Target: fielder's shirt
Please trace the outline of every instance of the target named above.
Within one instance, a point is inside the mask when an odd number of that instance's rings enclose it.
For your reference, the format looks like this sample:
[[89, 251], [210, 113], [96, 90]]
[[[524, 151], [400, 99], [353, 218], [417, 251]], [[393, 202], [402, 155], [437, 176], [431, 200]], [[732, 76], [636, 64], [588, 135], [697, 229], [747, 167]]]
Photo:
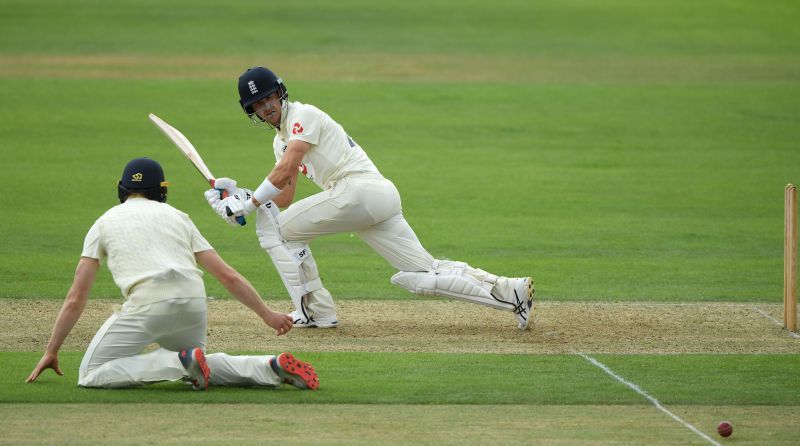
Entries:
[[213, 249], [186, 214], [169, 205], [144, 198], [133, 197], [110, 209], [95, 222], [85, 238], [82, 256], [106, 262], [116, 284], [131, 305], [143, 305], [173, 298], [205, 298], [206, 294], [201, 271], [197, 266], [194, 253]]
[[301, 173], [323, 189], [330, 189], [336, 181], [352, 174], [363, 173], [372, 173], [380, 175], [379, 171], [361, 147], [353, 139], [349, 137], [343, 128], [328, 115], [314, 106], [297, 102], [290, 102], [287, 107], [286, 117], [280, 130], [277, 131], [273, 143], [274, 154], [278, 163], [282, 159], [289, 142], [293, 140], [305, 141], [312, 146], [303, 159], [300, 168]]

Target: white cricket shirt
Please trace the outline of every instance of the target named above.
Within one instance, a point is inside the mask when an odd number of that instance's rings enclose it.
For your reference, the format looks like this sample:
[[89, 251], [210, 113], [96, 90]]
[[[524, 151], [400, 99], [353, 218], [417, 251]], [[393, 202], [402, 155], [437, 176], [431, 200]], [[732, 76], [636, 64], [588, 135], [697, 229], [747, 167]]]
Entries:
[[205, 299], [206, 295], [201, 271], [197, 266], [194, 253], [213, 249], [186, 214], [169, 205], [144, 198], [129, 198], [125, 202], [110, 209], [95, 222], [85, 238], [82, 256], [106, 261], [113, 278], [125, 298], [133, 305], [143, 305], [167, 299], [184, 297]]
[[364, 151], [353, 139], [348, 136], [343, 128], [328, 115], [314, 106], [297, 102], [289, 102], [286, 117], [280, 130], [276, 131], [273, 146], [276, 162], [281, 160], [289, 142], [293, 140], [302, 140], [312, 145], [299, 166], [300, 172], [323, 189], [328, 189], [338, 180], [352, 174], [361, 173], [371, 173], [380, 174], [377, 168]]

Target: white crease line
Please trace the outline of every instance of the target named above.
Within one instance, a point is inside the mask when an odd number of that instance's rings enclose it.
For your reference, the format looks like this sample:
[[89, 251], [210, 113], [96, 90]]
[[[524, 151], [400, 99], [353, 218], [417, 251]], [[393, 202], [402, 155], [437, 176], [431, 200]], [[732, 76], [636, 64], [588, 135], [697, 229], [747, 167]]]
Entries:
[[[756, 307], [752, 307], [753, 310], [774, 322], [779, 327], [783, 328], [783, 324], [765, 312], [760, 309]], [[796, 334], [798, 333], [792, 332], [787, 330], [789, 334], [789, 336], [794, 338], [796, 339], [800, 339], [800, 335]]]
[[604, 371], [606, 373], [633, 390], [651, 402], [654, 406], [710, 443], [717, 446], [721, 446], [722, 445], [689, 423], [685, 421], [667, 409], [656, 399], [640, 388], [635, 384], [624, 379], [609, 368], [603, 364], [591, 357], [582, 353], [577, 353], [577, 354]]

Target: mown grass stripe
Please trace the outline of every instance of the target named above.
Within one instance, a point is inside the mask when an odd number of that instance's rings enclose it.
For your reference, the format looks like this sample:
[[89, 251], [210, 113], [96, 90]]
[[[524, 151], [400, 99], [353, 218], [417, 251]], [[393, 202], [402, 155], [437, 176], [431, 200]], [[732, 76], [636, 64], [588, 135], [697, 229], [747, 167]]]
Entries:
[[[620, 384], [599, 376], [595, 367], [576, 355], [449, 354], [426, 353], [296, 352], [297, 356], [312, 363], [320, 374], [320, 391], [306, 392], [287, 387], [274, 390], [231, 388], [214, 388], [207, 392], [191, 392], [181, 383], [163, 383], [136, 389], [112, 391], [77, 388], [77, 371], [83, 352], [62, 352], [59, 363], [66, 376], [60, 377], [48, 370], [35, 384], [26, 384], [24, 380], [41, 356], [39, 352], [0, 352], [0, 403], [148, 403], [361, 404], [490, 404], [509, 405], [596, 404], [629, 405], [644, 404], [640, 396], [632, 392], [620, 392]], [[686, 405], [797, 406], [798, 382], [784, 371], [798, 368], [798, 355], [616, 355], [604, 356], [592, 355], [641, 385], [669, 406]]]
[[628, 387], [652, 403], [655, 407], [699, 436], [714, 445], [721, 446], [720, 444], [698, 429], [694, 426], [672, 412], [662, 405], [658, 400], [634, 383], [627, 380], [602, 363], [591, 357], [582, 353], [578, 353], [578, 355], [602, 370], [607, 374]]

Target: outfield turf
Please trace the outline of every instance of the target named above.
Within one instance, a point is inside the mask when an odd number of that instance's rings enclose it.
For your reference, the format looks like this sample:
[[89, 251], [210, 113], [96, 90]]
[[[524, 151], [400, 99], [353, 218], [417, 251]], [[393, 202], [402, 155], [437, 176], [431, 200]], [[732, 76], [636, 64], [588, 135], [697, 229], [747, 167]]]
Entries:
[[[124, 444], [154, 443], [247, 444], [264, 435], [288, 435], [304, 423], [306, 435], [314, 432], [315, 438], [288, 436], [286, 444], [354, 444], [461, 443], [516, 444], [703, 444], [704, 440], [651, 406], [639, 395], [578, 356], [354, 353], [298, 353], [319, 366], [322, 385], [316, 393], [285, 388], [279, 390], [216, 388], [204, 393], [188, 391], [184, 384], [166, 383], [133, 390], [80, 389], [73, 384], [81, 354], [68, 352], [60, 357], [67, 376], [43, 375], [36, 384], [23, 384], [26, 369], [39, 355], [30, 353], [0, 353], [0, 412], [5, 420], [0, 430], [0, 444], [29, 444], [55, 442], [62, 438], [81, 444], [99, 444], [106, 440]], [[647, 355], [641, 356], [593, 355], [630, 381], [638, 382], [642, 390], [702, 432], [712, 434], [715, 423], [724, 417], [734, 423], [737, 444], [795, 444], [800, 413], [797, 408], [798, 381], [785, 371], [798, 368], [798, 355]], [[49, 421], [34, 434], [26, 429], [33, 413]], [[206, 420], [189, 431], [174, 419], [199, 417]], [[76, 429], [75, 423], [84, 423], [91, 419], [102, 422], [92, 429]], [[528, 375], [526, 382], [502, 377]], [[149, 426], [139, 437], [136, 426]]]
[[[280, 439], [282, 444], [712, 444], [795, 444], [800, 436], [799, 342], [773, 324], [782, 290], [782, 189], [787, 182], [800, 183], [800, 7], [797, 2], [580, 0], [554, 2], [443, 0], [245, 2], [125, 0], [118, 1], [0, 0], [0, 170], [8, 192], [0, 196], [0, 311], [0, 354], [0, 444], [253, 444]], [[93, 391], [74, 387], [85, 337], [99, 326], [80, 326], [62, 354], [63, 379], [48, 372], [35, 385], [22, 384], [42, 351], [57, 303], [68, 289], [87, 229], [116, 199], [115, 185], [124, 163], [140, 155], [161, 160], [171, 185], [169, 203], [189, 213], [210, 242], [267, 297], [285, 301], [285, 290], [253, 234], [253, 224], [236, 230], [220, 222], [202, 199], [203, 180], [146, 118], [152, 111], [180, 129], [194, 142], [214, 172], [253, 187], [272, 165], [271, 134], [249, 124], [237, 103], [235, 80], [246, 67], [266, 64], [284, 77], [292, 99], [317, 105], [341, 123], [401, 192], [405, 215], [430, 253], [507, 275], [534, 275], [541, 312], [531, 333], [514, 333], [511, 314], [453, 320], [448, 307], [418, 298], [389, 284], [392, 269], [352, 233], [319, 239], [312, 246], [326, 285], [342, 304], [343, 325], [337, 331], [293, 333], [275, 342], [249, 318], [221, 320], [212, 313], [211, 339], [221, 335], [239, 351], [289, 345], [316, 365], [323, 379], [320, 392], [216, 389], [202, 395], [170, 383], [130, 391]], [[585, 353], [636, 385], [713, 440], [691, 431], [576, 353]], [[104, 268], [93, 291], [93, 299], [118, 298], [119, 292]], [[720, 441], [713, 427], [727, 417], [734, 423], [734, 437]], [[209, 293], [223, 301], [229, 296], [217, 283], [207, 282]], [[92, 325], [110, 312], [99, 299]], [[316, 192], [315, 186], [301, 179], [299, 196]]]
[[[215, 405], [212, 413], [205, 405], [135, 404], [12, 404], [0, 406], [0, 414], [12, 431], [0, 438], [0, 443], [17, 445], [68, 442], [75, 444], [206, 444], [211, 445], [250, 444], [272, 442], [278, 438], [282, 444], [345, 444], [349, 445], [404, 444], [447, 445], [482, 444], [514, 445], [535, 444], [555, 445], [598, 444], [699, 445], [708, 444], [688, 430], [676, 430], [674, 421], [647, 406], [572, 406], [550, 405], [537, 407], [512, 405], [495, 406], [449, 405], [290, 405], [270, 406], [249, 404]], [[745, 408], [726, 406], [677, 407], [680, 412], [695, 415], [712, 431], [719, 416], [748, 421], [736, 424], [735, 435], [729, 442], [738, 445], [795, 445], [797, 412], [787, 412], [786, 407], [754, 406]], [[30, 420], [47, 418], [47, 423], [35, 431], [30, 428]], [[84, 417], [102, 428], [88, 429], [76, 422]], [[755, 425], [762, 427], [757, 438], [748, 435], [747, 429]], [[202, 420], [197, 423], [175, 423], [176, 418]], [[297, 435], [298, 425], [309, 428]], [[604, 442], [602, 438], [614, 438], [614, 442]]]
[[[406, 216], [433, 255], [464, 260], [489, 270], [511, 275], [535, 274], [540, 296], [549, 299], [577, 299], [765, 301], [780, 295], [782, 267], [782, 189], [800, 164], [800, 128], [795, 121], [751, 116], [771, 110], [786, 116], [796, 109], [799, 88], [686, 87], [494, 86], [492, 90], [433, 84], [397, 86], [387, 100], [385, 84], [328, 84], [311, 87], [297, 81], [298, 96], [323, 102], [340, 119], [402, 193]], [[135, 90], [129, 81], [11, 80], [2, 83], [4, 150], [15, 153], [3, 166], [11, 183], [23, 185], [34, 197], [69, 183], [78, 199], [59, 199], [42, 208], [36, 201], [17, 201], [4, 212], [3, 253], [20, 260], [0, 265], [3, 296], [60, 296], [71, 277], [87, 228], [115, 199], [116, 166], [140, 154], [162, 160], [171, 183], [170, 202], [190, 213], [214, 246], [238, 268], [270, 296], [284, 291], [251, 230], [235, 230], [219, 223], [202, 198], [203, 180], [145, 117], [154, 111], [183, 130], [197, 145], [214, 171], [254, 184], [273, 162], [269, 135], [241, 118], [223, 82], [137, 82]], [[397, 297], [406, 294], [387, 283], [392, 269], [360, 240], [347, 234], [315, 241], [314, 247], [322, 273], [336, 297]], [[53, 98], [70, 113], [42, 121], [40, 106]], [[718, 101], [743, 110], [722, 115], [712, 107], [689, 114], [692, 107]], [[119, 294], [107, 275], [101, 277], [94, 294], [107, 297]], [[489, 132], [475, 125], [471, 103], [480, 103]], [[433, 105], [438, 95], [453, 96], [446, 113]], [[390, 102], [388, 115], [369, 119], [363, 110], [382, 109]], [[94, 87], [103, 90], [104, 101], [89, 101]], [[166, 97], [187, 98], [182, 112]], [[46, 170], [44, 180], [33, 181], [31, 170]], [[211, 293], [222, 293], [220, 286], [210, 284]], [[126, 104], [111, 113], [110, 104]], [[302, 193], [314, 191], [303, 182]], [[36, 267], [48, 264], [46, 275]]]
[[[428, 249], [436, 256], [462, 260], [505, 275], [535, 274], [542, 299], [568, 299], [765, 301], [780, 296], [782, 187], [795, 178], [800, 162], [798, 112], [800, 63], [791, 3], [763, 8], [745, 3], [704, 5], [706, 15], [693, 3], [644, 7], [635, 2], [530, 6], [523, 2], [501, 2], [489, 12], [437, 1], [427, 13], [403, 1], [368, 7], [346, 2], [288, 4], [281, 20], [272, 15], [265, 26], [288, 46], [250, 43], [250, 30], [231, 33], [241, 14], [254, 13], [252, 4], [236, 2], [223, 14], [211, 4], [191, 7], [191, 16], [176, 28], [157, 23], [187, 12], [181, 2], [160, 7], [160, 14], [148, 13], [147, 3], [127, 1], [103, 8], [92, 2], [69, 2], [70, 13], [57, 1], [48, 8], [10, 2], [0, 22], [0, 75], [0, 131], [4, 178], [36, 197], [68, 186], [71, 194], [42, 206], [35, 200], [4, 200], [2, 254], [15, 258], [0, 267], [0, 296], [61, 296], [74, 268], [85, 230], [115, 199], [114, 184], [125, 161], [144, 154], [161, 160], [172, 183], [170, 202], [190, 213], [212, 243], [268, 295], [281, 295], [280, 282], [254, 241], [252, 230], [234, 231], [216, 221], [201, 198], [202, 180], [145, 117], [152, 111], [184, 131], [201, 151], [214, 172], [254, 186], [273, 162], [269, 133], [254, 129], [240, 112], [235, 91], [235, 79], [247, 65], [267, 64], [284, 74], [293, 98], [321, 106], [342, 124], [401, 191], [407, 217]], [[347, 234], [315, 241], [320, 267], [333, 294], [341, 298], [397, 298], [405, 294], [388, 283], [391, 268], [356, 238]], [[330, 28], [284, 36], [286, 22], [311, 7], [319, 21], [346, 15], [355, 30], [333, 39]], [[402, 78], [387, 77], [375, 64], [393, 57], [400, 59]], [[393, 32], [372, 35], [386, 11], [392, 11]], [[106, 274], [94, 294], [113, 297], [117, 291]], [[447, 79], [429, 78], [451, 65], [461, 68]], [[185, 46], [185, 26], [205, 30]], [[440, 20], [451, 10], [459, 11], [442, 30]], [[602, 73], [599, 80], [574, 75], [596, 70]], [[595, 25], [578, 33], [572, 28], [587, 20]], [[316, 187], [303, 180], [300, 193], [312, 193]], [[20, 27], [42, 31], [19, 34]], [[537, 80], [545, 72], [557, 79]], [[318, 58], [323, 77], [313, 66]], [[412, 44], [424, 37], [426, 46]], [[76, 64], [86, 71], [70, 72]]]
[[[75, 374], [83, 354], [68, 353], [61, 355], [62, 369], [72, 372], [63, 378], [50, 373], [34, 384], [23, 384], [31, 366], [40, 356], [38, 352], [13, 353], [3, 352], [0, 356], [2, 368], [0, 403], [88, 403], [123, 402], [184, 403], [188, 402], [281, 404], [285, 403], [388, 404], [590, 405], [595, 404], [644, 404], [642, 397], [606, 375], [578, 355], [500, 355], [405, 353], [296, 353], [316, 365], [323, 385], [318, 392], [304, 392], [285, 387], [275, 391], [233, 388], [216, 388], [201, 396], [194, 392], [186, 392], [183, 383], [164, 383], [141, 389], [113, 391], [78, 388]], [[800, 382], [785, 371], [800, 368], [800, 358], [796, 355], [644, 355], [638, 356], [592, 355], [597, 359], [648, 391], [666, 405], [781, 405], [791, 412], [800, 391]], [[502, 378], [523, 375], [526, 380]]]

